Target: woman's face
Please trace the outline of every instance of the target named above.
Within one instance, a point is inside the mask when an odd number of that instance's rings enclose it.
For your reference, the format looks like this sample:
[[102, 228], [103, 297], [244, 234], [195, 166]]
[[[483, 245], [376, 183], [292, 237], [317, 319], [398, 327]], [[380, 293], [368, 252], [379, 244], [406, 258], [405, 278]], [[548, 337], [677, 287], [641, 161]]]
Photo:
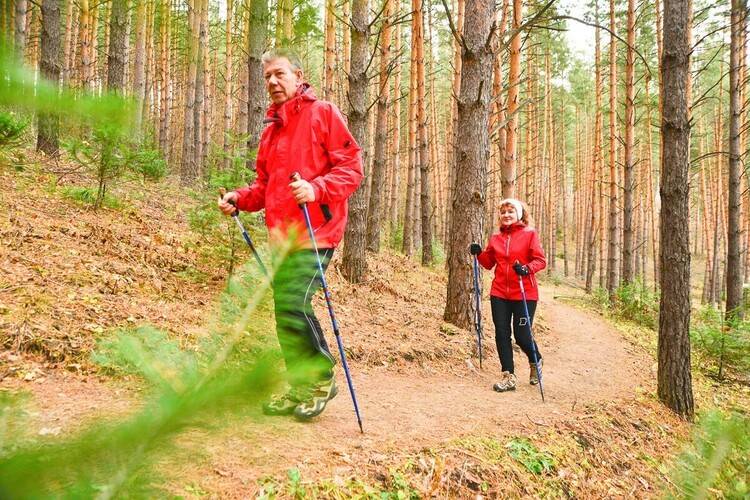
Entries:
[[500, 221], [501, 226], [509, 226], [519, 221], [515, 208], [511, 205], [505, 205], [501, 206], [499, 213]]

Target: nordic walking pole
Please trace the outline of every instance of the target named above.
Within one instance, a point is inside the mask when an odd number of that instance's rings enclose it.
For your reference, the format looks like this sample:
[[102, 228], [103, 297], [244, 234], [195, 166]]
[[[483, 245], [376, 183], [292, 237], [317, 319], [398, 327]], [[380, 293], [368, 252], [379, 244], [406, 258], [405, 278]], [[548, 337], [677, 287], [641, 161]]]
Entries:
[[[361, 432], [363, 433], [362, 419], [361, 418], [353, 383], [347, 362], [344, 348], [335, 316], [331, 300], [330, 294], [325, 277], [308, 210], [306, 202], [299, 205], [303, 213], [309, 236], [313, 246], [315, 253], [322, 286], [328, 310], [341, 359], [359, 427]], [[290, 177], [292, 181], [297, 181], [301, 179], [299, 173], [295, 172]], [[324, 213], [329, 212], [326, 206]], [[330, 218], [328, 213], [325, 218]], [[325, 206], [321, 204], [321, 208]]]
[[482, 361], [483, 357], [482, 352], [482, 339], [481, 306], [481, 294], [479, 284], [479, 271], [477, 255], [473, 255], [473, 266], [474, 288], [476, 312], [475, 319], [475, 323], [479, 356], [479, 364], [481, 370], [482, 368]]
[[[249, 235], [239, 217], [239, 212], [234, 201], [233, 200], [228, 202], [235, 207], [235, 211], [232, 213], [232, 217], [240, 230], [245, 241], [250, 248], [261, 270], [267, 278], [269, 275]], [[219, 191], [222, 198], [226, 194], [226, 190], [221, 187]]]
[[531, 341], [533, 357], [538, 380], [539, 380], [539, 387], [543, 403], [544, 401], [544, 394], [542, 382], [542, 375], [539, 368], [538, 360], [538, 356], [532, 330], [532, 324], [527, 304], [525, 291], [523, 283], [523, 277], [519, 275], [519, 282], [524, 310], [528, 324]]

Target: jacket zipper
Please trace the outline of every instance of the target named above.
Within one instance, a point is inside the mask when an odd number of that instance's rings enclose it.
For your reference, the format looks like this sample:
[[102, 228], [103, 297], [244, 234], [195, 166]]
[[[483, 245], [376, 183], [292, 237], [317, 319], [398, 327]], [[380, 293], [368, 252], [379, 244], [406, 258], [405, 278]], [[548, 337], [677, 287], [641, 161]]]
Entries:
[[506, 255], [507, 259], [505, 273], [506, 292], [506, 296], [510, 297], [509, 288], [509, 276], [508, 278], [509, 271], [509, 267], [510, 267], [509, 263], [510, 251], [509, 253], [510, 247], [511, 235], [509, 231], [506, 243]]

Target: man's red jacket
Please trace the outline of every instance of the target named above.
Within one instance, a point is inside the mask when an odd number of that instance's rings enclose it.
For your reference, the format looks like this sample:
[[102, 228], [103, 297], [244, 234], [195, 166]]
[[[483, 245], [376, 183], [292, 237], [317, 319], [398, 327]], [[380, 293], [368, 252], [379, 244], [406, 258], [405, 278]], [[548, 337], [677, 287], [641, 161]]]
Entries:
[[488, 270], [495, 266], [495, 276], [492, 283], [491, 296], [508, 300], [522, 300], [518, 276], [512, 267], [516, 261], [528, 267], [531, 273], [523, 278], [526, 300], [538, 300], [538, 288], [535, 274], [546, 267], [546, 258], [542, 250], [538, 234], [535, 229], [527, 226], [520, 221], [508, 227], [502, 227], [498, 233], [492, 235], [487, 246], [478, 256], [479, 263]]
[[[294, 97], [279, 105], [273, 103], [267, 110], [266, 121], [270, 122], [261, 135], [256, 164], [257, 177], [251, 185], [236, 190], [239, 196], [237, 207], [244, 211], [257, 211], [265, 208], [265, 222], [273, 239], [295, 234], [302, 245], [308, 239], [303, 215], [292, 194], [290, 175], [295, 172], [313, 185], [316, 201], [307, 204], [317, 243], [320, 248], [335, 248], [343, 237], [348, 215], [347, 199], [358, 187], [363, 177], [360, 148], [347, 128], [343, 116], [334, 104], [317, 99], [307, 84], [302, 84]], [[321, 205], [327, 205], [332, 217], [326, 221]]]

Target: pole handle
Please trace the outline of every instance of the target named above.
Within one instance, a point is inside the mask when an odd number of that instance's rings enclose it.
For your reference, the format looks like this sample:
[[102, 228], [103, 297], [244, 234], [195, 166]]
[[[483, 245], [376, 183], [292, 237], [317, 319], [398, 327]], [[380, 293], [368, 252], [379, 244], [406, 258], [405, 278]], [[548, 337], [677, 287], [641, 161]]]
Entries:
[[[326, 222], [330, 222], [332, 219], [332, 215], [329, 208], [328, 204], [319, 204], [321, 210], [326, 221]], [[290, 176], [290, 180], [296, 182], [302, 179], [298, 171], [294, 171]]]
[[[228, 200], [228, 203], [235, 207], [235, 211], [232, 215], [233, 217], [238, 216], [239, 212], [239, 211], [236, 206], [236, 202], [233, 200]], [[219, 188], [220, 199], [224, 200], [223, 199], [227, 192], [226, 188], [222, 187]]]

